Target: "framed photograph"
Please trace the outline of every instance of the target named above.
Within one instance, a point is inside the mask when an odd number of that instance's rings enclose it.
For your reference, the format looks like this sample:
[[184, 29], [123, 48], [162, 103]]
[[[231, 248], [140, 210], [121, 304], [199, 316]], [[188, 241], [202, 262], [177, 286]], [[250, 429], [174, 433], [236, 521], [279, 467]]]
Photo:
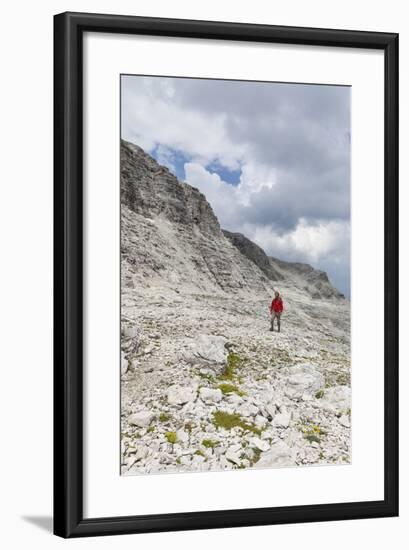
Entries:
[[56, 535], [69, 537], [395, 516], [398, 510], [398, 35], [385, 33], [71, 13], [55, 15], [55, 205], [54, 518]]

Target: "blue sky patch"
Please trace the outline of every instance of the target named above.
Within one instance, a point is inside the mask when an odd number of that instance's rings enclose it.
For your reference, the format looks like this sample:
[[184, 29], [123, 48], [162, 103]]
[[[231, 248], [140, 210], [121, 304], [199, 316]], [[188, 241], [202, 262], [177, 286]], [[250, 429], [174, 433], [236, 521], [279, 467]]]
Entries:
[[231, 170], [223, 165], [216, 161], [206, 166], [206, 168], [211, 174], [216, 173], [222, 180], [231, 185], [235, 186], [239, 185], [241, 176], [241, 169], [235, 170]]
[[185, 154], [178, 150], [162, 146], [163, 145], [158, 144], [149, 152], [158, 163], [167, 167], [179, 180], [184, 181], [186, 177], [185, 172], [184, 165], [191, 160], [190, 156]]

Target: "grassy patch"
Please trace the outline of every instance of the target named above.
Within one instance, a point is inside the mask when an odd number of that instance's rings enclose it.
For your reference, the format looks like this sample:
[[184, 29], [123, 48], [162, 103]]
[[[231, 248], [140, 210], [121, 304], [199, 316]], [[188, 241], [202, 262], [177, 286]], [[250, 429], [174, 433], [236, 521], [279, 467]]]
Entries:
[[165, 436], [168, 442], [172, 444], [175, 444], [177, 440], [177, 436], [176, 432], [172, 431], [170, 431], [166, 433]]
[[223, 373], [218, 379], [223, 380], [233, 381], [236, 375], [237, 370], [242, 363], [242, 360], [239, 355], [233, 352], [231, 352], [228, 354], [226, 367]]
[[213, 414], [213, 424], [218, 428], [223, 428], [229, 430], [238, 427], [245, 431], [249, 431], [258, 435], [261, 435], [261, 430], [253, 424], [249, 424], [244, 421], [239, 414], [232, 414], [222, 411], [215, 411]]
[[162, 422], [168, 422], [170, 420], [171, 416], [169, 414], [162, 412], [159, 416], [159, 420]]
[[311, 443], [313, 443], [311, 442], [321, 443], [321, 438], [324, 434], [324, 433], [318, 425], [314, 424], [310, 424], [308, 425], [300, 426], [300, 428], [303, 434], [305, 439]]
[[147, 433], [151, 433], [154, 432], [155, 428], [154, 426], [151, 426], [147, 428]]
[[222, 392], [225, 395], [232, 394], [230, 393], [235, 393], [240, 396], [246, 395], [245, 394], [245, 392], [244, 392], [238, 388], [239, 387], [234, 384], [228, 383], [223, 383], [218, 385], [218, 387]]
[[206, 448], [212, 448], [212, 449], [217, 446], [218, 442], [210, 439], [205, 439], [203, 440], [202, 441], [202, 445]]
[[216, 381], [214, 376], [208, 373], [204, 373], [199, 371], [200, 370], [195, 369], [193, 372], [194, 374], [200, 378], [208, 381], [212, 383], [216, 383], [214, 382]]
[[321, 399], [322, 398], [324, 394], [324, 390], [320, 389], [322, 390], [317, 391], [317, 394], [316, 392], [315, 396], [317, 399]]
[[199, 456], [203, 456], [201, 457], [206, 458], [205, 454], [202, 451], [198, 449], [199, 450], [196, 450], [194, 454]]

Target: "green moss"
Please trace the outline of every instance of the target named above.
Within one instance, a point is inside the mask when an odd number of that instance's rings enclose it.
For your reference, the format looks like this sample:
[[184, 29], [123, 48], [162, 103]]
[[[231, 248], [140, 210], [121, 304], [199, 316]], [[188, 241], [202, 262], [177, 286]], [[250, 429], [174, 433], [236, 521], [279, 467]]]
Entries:
[[159, 420], [162, 422], [168, 422], [170, 420], [171, 416], [169, 414], [162, 412], [159, 416]]
[[221, 380], [226, 380], [233, 381], [236, 375], [237, 368], [242, 364], [242, 360], [239, 355], [233, 352], [229, 352], [227, 359], [227, 363], [225, 369], [223, 373], [219, 378]]
[[170, 431], [166, 433], [165, 436], [168, 442], [172, 444], [175, 444], [177, 440], [177, 436], [176, 432], [172, 431]]
[[239, 387], [234, 384], [228, 383], [223, 383], [218, 385], [218, 387], [222, 392], [223, 394], [227, 395], [232, 393], [236, 393], [237, 395], [242, 396], [246, 394], [238, 388]]
[[249, 424], [244, 421], [239, 414], [232, 414], [222, 411], [215, 411], [213, 414], [213, 424], [218, 428], [223, 428], [229, 430], [238, 427], [245, 431], [249, 431], [258, 435], [261, 435], [261, 430], [257, 428], [254, 424]]
[[155, 428], [154, 426], [151, 426], [147, 428], [147, 433], [151, 433], [154, 432]]
[[299, 427], [303, 434], [305, 439], [311, 443], [314, 442], [321, 443], [321, 439], [320, 437], [326, 433], [317, 425], [315, 424], [308, 424], [306, 425], [300, 425], [300, 427]]
[[321, 399], [322, 398], [324, 394], [324, 390], [320, 389], [322, 390], [317, 391], [317, 394], [316, 392], [315, 396], [317, 399]]
[[203, 441], [202, 439], [202, 445], [206, 448], [213, 448], [217, 446], [218, 442], [213, 440], [208, 439], [204, 439]]
[[215, 383], [216, 380], [214, 376], [210, 374], [201, 372], [199, 370], [195, 369], [193, 372], [195, 375], [202, 379], [204, 379], [212, 383]]
[[206, 458], [205, 454], [200, 450], [196, 450], [194, 454]]

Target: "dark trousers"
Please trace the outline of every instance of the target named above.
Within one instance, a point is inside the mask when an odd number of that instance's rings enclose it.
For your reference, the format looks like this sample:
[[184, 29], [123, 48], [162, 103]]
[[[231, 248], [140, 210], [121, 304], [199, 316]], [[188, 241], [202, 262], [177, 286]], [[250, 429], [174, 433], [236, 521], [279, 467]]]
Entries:
[[274, 320], [277, 319], [277, 327], [279, 332], [280, 332], [281, 324], [281, 312], [276, 312], [273, 310], [271, 314], [271, 329], [274, 330]]

